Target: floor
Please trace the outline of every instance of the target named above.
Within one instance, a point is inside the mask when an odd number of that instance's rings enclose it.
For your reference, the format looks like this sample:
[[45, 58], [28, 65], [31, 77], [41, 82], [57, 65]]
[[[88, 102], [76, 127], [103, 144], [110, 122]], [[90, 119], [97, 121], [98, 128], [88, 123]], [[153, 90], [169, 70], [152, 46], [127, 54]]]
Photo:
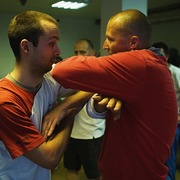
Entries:
[[179, 149], [177, 160], [177, 167], [176, 176], [176, 180], [180, 180], [180, 151]]
[[[65, 180], [66, 175], [66, 171], [64, 167], [63, 166], [62, 160], [59, 165], [58, 169], [57, 169], [53, 171], [52, 172], [52, 180]], [[178, 153], [177, 162], [177, 167], [176, 176], [176, 180], [180, 180], [180, 152]], [[85, 177], [84, 173], [82, 169], [79, 173], [80, 177], [80, 180], [87, 180], [86, 175]]]
[[[65, 180], [66, 174], [66, 170], [63, 165], [62, 160], [59, 165], [58, 169], [57, 169], [53, 171], [52, 172], [52, 180]], [[79, 173], [80, 179], [81, 180], [87, 180], [87, 179], [82, 169]]]

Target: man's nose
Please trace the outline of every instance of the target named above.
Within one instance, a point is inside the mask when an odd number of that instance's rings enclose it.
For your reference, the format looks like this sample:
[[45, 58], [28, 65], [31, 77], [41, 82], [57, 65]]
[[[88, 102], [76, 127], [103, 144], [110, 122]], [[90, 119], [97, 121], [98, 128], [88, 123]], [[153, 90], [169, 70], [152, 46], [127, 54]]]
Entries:
[[103, 49], [108, 49], [108, 45], [105, 39], [103, 46]]

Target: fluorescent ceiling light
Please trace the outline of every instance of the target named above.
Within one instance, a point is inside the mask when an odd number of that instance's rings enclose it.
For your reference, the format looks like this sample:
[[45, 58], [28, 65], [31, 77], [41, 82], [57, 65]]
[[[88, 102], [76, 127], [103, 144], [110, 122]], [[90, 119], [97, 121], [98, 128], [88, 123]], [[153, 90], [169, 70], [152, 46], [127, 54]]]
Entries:
[[52, 7], [60, 8], [69, 9], [77, 9], [87, 6], [87, 3], [82, 2], [78, 2], [64, 1], [59, 1], [59, 2], [52, 4]]

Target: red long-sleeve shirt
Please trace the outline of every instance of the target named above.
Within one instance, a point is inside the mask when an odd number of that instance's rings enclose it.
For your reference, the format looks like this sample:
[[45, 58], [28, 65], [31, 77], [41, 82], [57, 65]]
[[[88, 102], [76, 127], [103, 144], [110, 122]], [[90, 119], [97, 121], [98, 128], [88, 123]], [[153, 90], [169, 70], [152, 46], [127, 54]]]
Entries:
[[121, 117], [116, 121], [113, 120], [113, 115], [109, 112], [107, 115], [105, 135], [102, 145], [99, 163], [103, 180], [165, 180], [168, 170], [165, 163], [170, 153], [170, 147], [174, 136], [177, 123], [177, 103], [172, 78], [165, 59], [163, 56], [159, 56], [149, 50], [137, 50], [135, 51], [119, 53], [110, 56], [98, 57], [100, 58], [78, 56], [72, 57], [56, 65], [52, 73], [53, 77], [66, 88], [71, 88], [100, 93], [108, 96], [112, 96], [122, 100], [123, 104], [121, 111]]

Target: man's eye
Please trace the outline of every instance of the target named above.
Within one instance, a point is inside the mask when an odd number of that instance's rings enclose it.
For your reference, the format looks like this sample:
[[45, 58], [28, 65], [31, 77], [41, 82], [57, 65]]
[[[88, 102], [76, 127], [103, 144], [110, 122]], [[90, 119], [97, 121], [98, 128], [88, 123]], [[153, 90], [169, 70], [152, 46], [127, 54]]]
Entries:
[[113, 40], [112, 38], [108, 38], [108, 39], [111, 43]]
[[85, 54], [87, 52], [83, 51], [80, 51], [80, 54]]
[[81, 54], [82, 55], [86, 54], [86, 51], [74, 51], [75, 55]]
[[56, 44], [53, 42], [51, 42], [50, 45], [52, 47]]

